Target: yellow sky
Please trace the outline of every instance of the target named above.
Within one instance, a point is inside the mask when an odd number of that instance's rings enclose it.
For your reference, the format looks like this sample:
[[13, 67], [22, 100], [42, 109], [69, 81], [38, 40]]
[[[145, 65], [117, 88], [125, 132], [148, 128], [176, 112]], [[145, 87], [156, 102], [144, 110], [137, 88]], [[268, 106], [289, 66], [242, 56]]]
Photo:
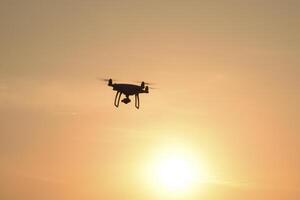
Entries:
[[[25, 200], [43, 199], [48, 200], [105, 199], [109, 200], [158, 199], [250, 200], [281, 199], [295, 200], [300, 198], [300, 136], [299, 114], [300, 110], [300, 69], [299, 65], [300, 39], [300, 4], [297, 0], [193, 1], [39, 1], [0, 1], [0, 199]], [[161, 153], [174, 150], [182, 150], [201, 162], [209, 172], [210, 178], [205, 184], [197, 185], [187, 194], [169, 196], [148, 185], [144, 171]], [[158, 90], [150, 90], [150, 94], [141, 94], [141, 110], [136, 110], [133, 104], [123, 104], [117, 109], [113, 106], [114, 94], [105, 84], [97, 81], [96, 77], [111, 77], [127, 83], [142, 80], [157, 83]]]

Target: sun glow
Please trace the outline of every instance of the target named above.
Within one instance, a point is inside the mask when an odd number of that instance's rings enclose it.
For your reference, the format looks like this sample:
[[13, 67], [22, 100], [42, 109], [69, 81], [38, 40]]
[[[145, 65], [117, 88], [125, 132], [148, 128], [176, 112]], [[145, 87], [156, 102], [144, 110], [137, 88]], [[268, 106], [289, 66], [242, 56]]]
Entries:
[[195, 173], [195, 170], [188, 161], [183, 158], [172, 156], [173, 157], [166, 158], [166, 159], [159, 162], [156, 167], [154, 172], [157, 177], [159, 183], [167, 189], [173, 191], [184, 190], [192, 184]]
[[175, 150], [171, 150], [164, 152], [159, 152], [155, 157], [149, 169], [149, 178], [153, 184], [151, 184], [159, 193], [178, 194], [186, 194], [190, 192], [195, 188], [199, 189], [198, 185], [207, 181], [208, 174], [206, 169], [201, 162], [190, 154], [184, 151], [180, 151], [177, 149]]

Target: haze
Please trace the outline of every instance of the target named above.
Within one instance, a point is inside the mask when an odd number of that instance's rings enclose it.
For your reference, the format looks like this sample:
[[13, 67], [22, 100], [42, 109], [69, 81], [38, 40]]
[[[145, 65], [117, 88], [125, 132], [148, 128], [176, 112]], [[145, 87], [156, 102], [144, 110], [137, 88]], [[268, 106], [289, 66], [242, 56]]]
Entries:
[[[300, 48], [300, 2], [295, 0], [195, 1], [89, 1], [32, 1], [11, 1], [1, 0], [0, 8], [0, 200], [65, 200], [98, 199], [115, 200], [154, 199], [253, 200], [296, 200], [300, 199], [300, 122], [300, 80], [299, 56]], [[156, 190], [145, 179], [145, 170], [163, 151], [185, 151], [204, 166], [210, 178], [197, 180], [204, 183], [196, 184], [187, 195], [169, 194]], [[97, 81], [96, 77], [113, 78], [123, 82], [145, 81], [154, 82], [158, 88], [140, 96], [141, 108], [137, 110], [132, 102], [128, 105], [122, 104], [118, 109], [113, 106], [114, 92], [103, 82]]]

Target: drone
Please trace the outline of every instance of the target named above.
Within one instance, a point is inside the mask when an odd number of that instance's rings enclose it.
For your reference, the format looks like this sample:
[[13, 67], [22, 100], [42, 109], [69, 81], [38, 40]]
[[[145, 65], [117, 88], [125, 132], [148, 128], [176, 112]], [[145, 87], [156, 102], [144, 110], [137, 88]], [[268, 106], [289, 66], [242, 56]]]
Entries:
[[135, 106], [138, 110], [140, 106], [139, 94], [142, 93], [149, 93], [149, 87], [150, 83], [145, 83], [147, 82], [142, 81], [140, 85], [131, 84], [123, 83], [113, 83], [113, 80], [111, 79], [101, 79], [102, 81], [106, 81], [108, 82], [108, 86], [112, 87], [114, 91], [117, 91], [115, 96], [114, 103], [115, 107], [119, 107], [120, 99], [121, 99], [121, 95], [124, 94], [125, 96], [126, 97], [120, 101], [126, 104], [127, 104], [131, 102], [130, 98], [128, 97], [134, 95], [135, 97]]

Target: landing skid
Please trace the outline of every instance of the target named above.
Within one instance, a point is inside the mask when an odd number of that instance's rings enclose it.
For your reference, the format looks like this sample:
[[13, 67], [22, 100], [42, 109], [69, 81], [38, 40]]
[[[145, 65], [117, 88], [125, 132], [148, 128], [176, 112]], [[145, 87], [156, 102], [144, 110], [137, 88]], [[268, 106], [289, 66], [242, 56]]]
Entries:
[[[118, 91], [115, 96], [114, 103], [115, 107], [119, 107], [119, 103], [120, 103], [121, 96], [123, 93]], [[135, 106], [138, 110], [140, 106], [139, 96], [137, 93], [135, 96]]]

